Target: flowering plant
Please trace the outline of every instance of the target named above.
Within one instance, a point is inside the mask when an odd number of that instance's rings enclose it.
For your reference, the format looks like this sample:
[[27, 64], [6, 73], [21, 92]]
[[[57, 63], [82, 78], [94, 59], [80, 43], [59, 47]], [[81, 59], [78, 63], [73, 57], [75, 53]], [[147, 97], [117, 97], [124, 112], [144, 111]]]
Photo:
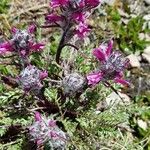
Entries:
[[[7, 54], [13, 53], [15, 57], [14, 61], [16, 66], [16, 70], [14, 80], [18, 87], [22, 89], [24, 93], [22, 97], [19, 97], [22, 103], [27, 103], [25, 97], [29, 98], [28, 103], [32, 103], [32, 107], [26, 106], [22, 106], [28, 111], [26, 112], [35, 112], [35, 118], [34, 123], [29, 128], [30, 141], [32, 141], [38, 146], [47, 146], [52, 149], [65, 149], [68, 142], [67, 133], [66, 133], [60, 129], [61, 124], [56, 124], [57, 121], [52, 118], [45, 117], [45, 116], [38, 113], [41, 112], [49, 115], [56, 114], [62, 124], [65, 123], [70, 127], [71, 125], [66, 123], [68, 118], [73, 120], [77, 124], [75, 128], [77, 131], [80, 127], [86, 123], [80, 124], [80, 120], [75, 119], [86, 110], [88, 110], [88, 103], [90, 103], [90, 99], [87, 91], [92, 87], [99, 83], [110, 86], [110, 81], [112, 80], [117, 83], [120, 83], [124, 85], [129, 85], [129, 82], [123, 79], [123, 73], [129, 64], [129, 60], [123, 56], [122, 52], [116, 51], [112, 51], [113, 45], [113, 40], [111, 40], [107, 43], [102, 43], [98, 48], [94, 48], [92, 53], [97, 59], [99, 64], [95, 71], [91, 71], [91, 69], [80, 72], [80, 68], [76, 69], [76, 66], [82, 66], [82, 57], [79, 61], [79, 65], [76, 64], [75, 54], [82, 54], [82, 56], [86, 56], [87, 66], [89, 62], [91, 65], [96, 64], [87, 55], [76, 46], [75, 42], [72, 43], [71, 39], [84, 41], [85, 37], [90, 33], [91, 29], [88, 24], [88, 18], [95, 8], [99, 6], [100, 2], [99, 0], [50, 0], [50, 11], [44, 17], [45, 20], [44, 25], [39, 25], [36, 21], [25, 30], [14, 28], [11, 29], [12, 37], [5, 42], [0, 43], [0, 56], [7, 57]], [[49, 45], [47, 47], [46, 43], [41, 42], [37, 42], [36, 37], [38, 27], [43, 29], [44, 28], [58, 27], [62, 32], [60, 40], [57, 46], [55, 59], [53, 59], [53, 56], [47, 55], [51, 49], [46, 49]], [[72, 50], [71, 57], [66, 60], [60, 58], [63, 48], [67, 46]], [[2, 74], [2, 78], [6, 83], [13, 84], [12, 79], [7, 76], [5, 78]], [[80, 133], [80, 137], [86, 133]], [[66, 131], [70, 133], [69, 127]], [[50, 30], [54, 32], [58, 30]], [[86, 127], [91, 125], [89, 123]], [[66, 67], [63, 66], [67, 63]], [[39, 112], [34, 111], [37, 109]]]
[[100, 4], [100, 1], [98, 0], [78, 0], [80, 1], [72, 0], [63, 0], [65, 1], [59, 0], [53, 0], [50, 2], [51, 12], [45, 17], [46, 21], [46, 26], [43, 27], [49, 27], [49, 25], [59, 27], [63, 30], [62, 38], [61, 38], [57, 51], [56, 58], [56, 62], [59, 63], [59, 59], [60, 57], [61, 51], [65, 45], [67, 45], [70, 39], [70, 37], [77, 36], [77, 37], [82, 39], [89, 33], [90, 29], [87, 24], [87, 19], [92, 9], [96, 7]]
[[43, 86], [41, 83], [41, 79], [42, 80], [48, 76], [47, 71], [41, 71], [34, 66], [30, 65], [26, 67], [20, 74], [18, 78], [18, 81], [21, 86], [24, 90], [25, 91], [27, 92], [30, 91], [34, 92], [35, 94], [38, 93], [39, 93], [39, 92]]
[[50, 119], [45, 118], [47, 117], [41, 116], [42, 115], [38, 112], [35, 112], [35, 122], [29, 128], [31, 139], [32, 140], [37, 143], [38, 146], [44, 144], [48, 145], [51, 149], [57, 149], [61, 148], [62, 150], [65, 149], [66, 144], [67, 140], [67, 138], [66, 133], [61, 130], [56, 124], [56, 120]]
[[13, 52], [17, 53], [22, 57], [27, 57], [30, 53], [39, 51], [43, 49], [44, 48], [44, 44], [42, 43], [36, 43], [33, 38], [33, 33], [34, 33], [36, 29], [35, 25], [30, 25], [27, 30], [21, 30], [16, 28], [12, 28], [11, 33], [12, 31], [12, 39], [6, 42], [0, 44], [0, 53], [1, 55], [6, 53], [9, 52]]
[[111, 40], [110, 39], [109, 43], [104, 43], [99, 46], [99, 48], [95, 48], [93, 51], [93, 55], [97, 58], [100, 63], [101, 63], [99, 68], [98, 71], [95, 72], [88, 75], [87, 76], [88, 84], [90, 85], [94, 85], [100, 82], [101, 81], [105, 82], [110, 80], [114, 80], [115, 82], [120, 83], [124, 85], [129, 85], [129, 82], [123, 79], [122, 80], [123, 74], [123, 72], [125, 68], [129, 65], [129, 59], [125, 58], [119, 51], [112, 51], [113, 41]]

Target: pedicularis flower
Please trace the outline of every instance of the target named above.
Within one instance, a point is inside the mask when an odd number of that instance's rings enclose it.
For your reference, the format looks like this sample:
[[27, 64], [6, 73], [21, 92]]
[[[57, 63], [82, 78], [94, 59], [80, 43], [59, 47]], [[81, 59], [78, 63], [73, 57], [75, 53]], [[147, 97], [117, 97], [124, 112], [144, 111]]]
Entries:
[[[64, 30], [66, 30], [68, 26], [71, 29], [73, 27], [75, 28], [71, 31], [75, 34], [80, 38], [84, 38], [86, 34], [90, 31], [86, 22], [86, 20], [89, 15], [89, 14], [93, 8], [97, 7], [100, 3], [100, 1], [98, 0], [51, 0], [50, 5], [50, 6], [52, 10], [46, 17], [46, 23], [49, 24], [58, 25]], [[79, 25], [82, 29], [82, 32], [81, 30], [79, 27]]]
[[65, 149], [65, 148], [67, 141], [66, 133], [61, 130], [56, 124], [56, 121], [52, 119], [49, 119], [43, 116], [38, 112], [36, 112], [35, 115], [35, 121], [32, 126], [29, 127], [30, 137], [31, 135], [31, 140], [35, 142], [38, 145], [43, 145], [49, 146], [50, 149]]
[[73, 74], [68, 74], [63, 78], [62, 85], [64, 89], [64, 93], [68, 95], [76, 95], [74, 94], [78, 93], [82, 92], [86, 84], [86, 79], [80, 75], [76, 73], [71, 73]]
[[105, 43], [100, 45], [99, 48], [94, 49], [93, 51], [93, 55], [97, 58], [100, 63], [100, 67], [99, 67], [98, 71], [95, 72], [88, 75], [87, 76], [88, 84], [90, 85], [94, 85], [100, 82], [101, 81], [106, 81], [113, 80], [118, 83], [120, 83], [124, 85], [129, 85], [129, 82], [125, 81], [127, 80], [122, 79], [123, 75], [123, 73], [124, 69], [128, 66], [129, 62], [129, 59], [125, 58], [119, 51], [112, 51], [113, 43], [112, 39], [108, 44]]
[[44, 44], [42, 43], [37, 43], [35, 42], [33, 36], [34, 38], [33, 34], [35, 31], [35, 27], [36, 26], [33, 25], [29, 26], [27, 30], [20, 30], [16, 28], [13, 28], [12, 31], [12, 39], [9, 40], [9, 41], [2, 43], [0, 43], [0, 54], [4, 54], [8, 52], [12, 52], [19, 53], [20, 56], [23, 57], [27, 56], [33, 52], [36, 52], [42, 50], [44, 48]]
[[35, 67], [35, 66], [30, 65], [26, 67], [20, 74], [18, 78], [18, 82], [24, 91], [26, 92], [30, 91], [36, 94], [38, 94], [40, 90], [43, 86], [41, 82], [42, 80], [48, 76], [48, 75], [47, 71], [42, 71]]

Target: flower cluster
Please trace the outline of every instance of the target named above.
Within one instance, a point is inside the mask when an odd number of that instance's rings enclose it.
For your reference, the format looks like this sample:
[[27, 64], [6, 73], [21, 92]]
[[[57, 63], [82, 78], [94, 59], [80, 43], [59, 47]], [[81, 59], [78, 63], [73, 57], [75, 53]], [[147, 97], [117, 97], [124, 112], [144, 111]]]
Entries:
[[44, 44], [42, 43], [37, 43], [34, 41], [33, 34], [36, 28], [35, 29], [35, 25], [30, 25], [27, 30], [22, 30], [15, 28], [12, 29], [12, 39], [9, 40], [9, 41], [2, 43], [0, 43], [0, 54], [4, 54], [8, 52], [13, 52], [18, 53], [21, 57], [25, 57], [29, 55], [30, 53], [41, 50], [44, 48]]
[[30, 125], [29, 132], [30, 132], [31, 140], [33, 141], [38, 145], [46, 145], [50, 147], [50, 149], [61, 149], [61, 150], [65, 149], [66, 144], [67, 142], [67, 138], [66, 133], [65, 133], [56, 125], [56, 121], [52, 119], [48, 119], [40, 114], [41, 113], [37, 112], [35, 114], [35, 121], [31, 127]]
[[118, 83], [120, 83], [124, 85], [129, 85], [129, 84], [126, 80], [122, 79], [123, 75], [123, 73], [124, 69], [128, 66], [129, 62], [129, 59], [125, 58], [119, 51], [112, 51], [113, 43], [112, 39], [109, 43], [104, 43], [99, 46], [100, 47], [93, 50], [93, 54], [98, 60], [101, 63], [99, 68], [98, 71], [95, 72], [88, 75], [87, 76], [88, 84], [91, 85], [95, 85], [101, 81], [107, 82], [105, 81], [113, 80]]
[[63, 79], [62, 85], [64, 89], [64, 93], [68, 95], [74, 95], [74, 94], [82, 92], [86, 84], [86, 79], [80, 75], [76, 73], [71, 73], [73, 74], [67, 74]]
[[86, 22], [86, 18], [88, 17], [91, 10], [96, 7], [100, 4], [100, 1], [98, 0], [51, 0], [50, 5], [50, 6], [52, 10], [46, 17], [46, 22], [49, 24], [57, 25], [60, 26], [63, 30], [67, 30], [68, 26], [70, 28], [74, 26], [75, 25], [74, 29], [71, 31], [80, 38], [84, 38], [90, 30]]
[[[94, 72], [89, 74], [85, 77], [80, 75], [76, 73], [65, 74], [65, 69], [63, 68], [65, 76], [62, 81], [50, 80], [49, 81], [60, 83], [63, 88], [64, 93], [57, 94], [64, 100], [66, 96], [73, 96], [77, 99], [84, 90], [89, 87], [96, 85], [100, 82], [104, 83], [108, 85], [110, 80], [120, 83], [124, 85], [130, 85], [127, 81], [123, 79], [123, 73], [124, 69], [128, 66], [129, 60], [124, 57], [119, 51], [112, 51], [113, 43], [112, 39], [107, 43], [103, 43], [97, 48], [93, 49], [93, 54], [97, 59], [99, 63], [99, 68]], [[59, 65], [60, 55], [62, 50], [65, 46], [69, 46], [75, 48], [73, 49], [79, 50], [79, 48], [72, 44], [67, 42], [74, 36], [76, 36], [82, 40], [87, 34], [90, 30], [87, 23], [87, 19], [92, 9], [96, 7], [100, 4], [100, 0], [51, 0], [50, 4], [51, 12], [45, 17], [46, 21], [45, 27], [49, 27], [53, 26], [60, 27], [63, 31], [59, 44], [56, 51], [56, 61]], [[48, 75], [48, 72], [39, 70], [36, 66], [31, 65], [28, 56], [33, 52], [38, 52], [44, 48], [44, 44], [35, 42], [33, 34], [36, 29], [35, 25], [31, 25], [25, 30], [21, 30], [14, 28], [12, 30], [12, 39], [6, 42], [0, 44], [0, 55], [4, 54], [8, 52], [12, 52], [18, 55], [23, 64], [22, 65], [23, 69], [20, 74], [17, 78], [17, 82], [25, 92], [31, 92], [35, 95], [40, 99], [44, 97], [42, 105], [47, 108], [49, 108], [53, 102], [48, 101], [44, 95], [44, 88], [42, 82]], [[35, 114], [35, 121], [29, 129], [31, 140], [35, 142], [38, 146], [45, 145], [50, 147], [50, 149], [65, 149], [67, 142], [67, 135], [56, 125], [56, 121], [52, 119], [48, 119], [37, 112]], [[59, 111], [59, 106], [55, 105], [53, 106]], [[54, 73], [52, 77], [56, 76], [60, 77], [59, 75]], [[72, 72], [72, 67], [71, 66], [68, 70]], [[66, 112], [63, 107], [61, 112]], [[55, 66], [52, 70], [50, 71], [54, 70]], [[48, 59], [43, 60], [47, 61]], [[72, 114], [72, 112], [69, 113]]]
[[22, 89], [26, 92], [30, 91], [36, 94], [38, 94], [40, 90], [43, 86], [41, 82], [42, 80], [48, 76], [48, 75], [47, 71], [41, 71], [37, 68], [34, 66], [30, 65], [26, 67], [20, 74], [18, 78], [18, 82], [20, 86], [21, 84]]

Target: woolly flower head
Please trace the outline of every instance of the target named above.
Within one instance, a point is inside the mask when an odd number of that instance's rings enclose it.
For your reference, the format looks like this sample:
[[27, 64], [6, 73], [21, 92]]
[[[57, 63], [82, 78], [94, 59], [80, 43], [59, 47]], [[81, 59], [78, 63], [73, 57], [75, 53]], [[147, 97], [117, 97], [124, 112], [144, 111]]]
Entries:
[[80, 75], [76, 73], [71, 73], [73, 74], [67, 74], [63, 79], [62, 83], [64, 90], [65, 94], [73, 95], [77, 93], [82, 92], [84, 87], [85, 87], [86, 83], [86, 79]]
[[38, 94], [40, 90], [43, 86], [41, 82], [41, 80], [42, 80], [48, 76], [46, 75], [48, 75], [46, 71], [41, 71], [37, 68], [34, 66], [30, 65], [26, 67], [20, 74], [18, 78], [18, 81], [22, 88], [26, 91], [31, 91], [36, 94], [36, 93]]
[[38, 51], [44, 48], [44, 44], [42, 43], [36, 43], [33, 37], [33, 34], [35, 30], [35, 26], [33, 25], [32, 25], [27, 28], [29, 29], [21, 30], [16, 28], [12, 28], [12, 39], [9, 40], [9, 41], [2, 43], [0, 43], [0, 54], [5, 54], [7, 52], [13, 52], [18, 53], [19, 51], [19, 55], [23, 56], [21, 57], [28, 56], [30, 53]]
[[120, 83], [124, 85], [129, 85], [129, 84], [126, 80], [122, 79], [123, 75], [123, 71], [125, 70], [129, 63], [129, 59], [125, 58], [121, 53], [122, 52], [116, 51], [112, 51], [113, 43], [112, 39], [111, 41], [110, 39], [109, 43], [104, 43], [99, 46], [99, 47], [94, 49], [93, 51], [93, 55], [97, 58], [100, 63], [100, 66], [96, 72], [92, 73], [87, 76], [88, 84], [90, 85], [94, 85], [100, 82], [101, 81], [106, 81], [113, 80], [118, 83]]
[[12, 40], [15, 44], [15, 45], [17, 48], [28, 49], [29, 43], [29, 41], [33, 40], [32, 39], [31, 35], [25, 30], [16, 30], [15, 34], [14, 35]]
[[67, 141], [66, 133], [61, 130], [56, 124], [56, 121], [52, 119], [49, 119], [43, 116], [38, 112], [36, 112], [35, 115], [35, 122], [29, 127], [29, 131], [32, 142], [33, 141], [38, 145], [45, 145], [49, 147], [51, 148], [49, 149], [57, 149], [64, 150], [66, 145]]

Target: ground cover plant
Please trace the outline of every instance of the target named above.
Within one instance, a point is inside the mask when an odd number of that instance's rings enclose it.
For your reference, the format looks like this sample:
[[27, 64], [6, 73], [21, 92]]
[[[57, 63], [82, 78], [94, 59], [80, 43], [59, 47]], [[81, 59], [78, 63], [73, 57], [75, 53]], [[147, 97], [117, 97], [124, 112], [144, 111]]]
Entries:
[[[113, 8], [103, 5], [101, 0], [52, 0], [48, 2], [48, 7], [40, 17], [32, 16], [32, 20], [23, 24], [20, 21], [16, 26], [10, 25], [7, 19], [7, 10], [12, 7], [9, 5], [10, 1], [4, 1], [0, 6], [6, 7], [0, 11], [4, 14], [0, 18], [3, 18], [4, 25], [1, 29], [0, 48], [0, 138], [0, 149], [17, 150], [31, 150], [35, 149], [58, 150], [99, 150], [104, 149], [121, 150], [125, 149], [130, 150], [137, 150], [150, 149], [150, 129], [149, 92], [149, 77], [145, 71], [139, 73], [147, 77], [141, 80], [137, 93], [135, 91], [137, 87], [133, 88], [135, 77], [132, 77], [136, 70], [131, 64], [127, 54], [142, 51], [149, 43], [146, 39], [141, 40], [137, 37], [140, 32], [148, 33], [148, 27], [142, 29], [144, 21], [141, 17], [131, 18], [129, 22], [124, 27], [121, 21], [121, 17], [116, 10], [116, 4]], [[109, 32], [103, 30], [98, 23], [103, 21], [105, 15], [99, 15], [102, 7], [107, 7], [106, 11], [108, 14], [108, 25], [113, 25], [109, 28], [114, 32], [109, 31], [112, 35], [106, 36]], [[150, 65], [146, 62], [141, 60], [141, 64]], [[37, 11], [34, 6], [33, 13]], [[92, 21], [95, 21], [93, 25]]]

